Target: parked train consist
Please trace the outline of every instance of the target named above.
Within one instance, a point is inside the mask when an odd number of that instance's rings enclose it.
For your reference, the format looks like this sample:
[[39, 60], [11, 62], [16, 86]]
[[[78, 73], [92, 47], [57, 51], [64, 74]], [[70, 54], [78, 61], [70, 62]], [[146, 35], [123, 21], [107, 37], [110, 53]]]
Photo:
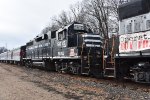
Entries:
[[85, 25], [78, 23], [74, 23], [69, 25], [56, 31], [45, 33], [47, 34], [40, 34], [26, 44], [26, 45], [14, 50], [10, 51], [0, 54], [0, 60], [4, 62], [13, 63], [19, 63], [24, 64], [24, 65], [29, 67], [36, 66], [42, 67], [50, 70], [54, 70], [60, 72], [64, 72], [76, 74], [93, 75], [98, 76], [102, 76], [102, 45], [103, 47], [102, 39], [99, 34], [94, 34], [87, 30], [85, 26]]
[[[18, 63], [30, 67], [36, 66], [55, 71], [83, 75], [92, 75], [98, 77], [110, 77], [122, 79], [126, 78], [131, 79], [136, 82], [150, 83], [150, 41], [150, 0], [133, 0], [133, 1], [120, 5], [118, 9], [119, 13], [119, 35], [112, 37], [112, 40], [108, 39], [104, 40], [99, 34], [93, 34], [90, 30], [86, 28], [84, 24], [78, 23], [75, 22], [56, 31], [50, 31], [45, 34], [40, 34], [30, 41], [24, 46], [21, 46], [20, 48], [0, 54], [0, 61], [10, 63]], [[114, 40], [120, 40], [117, 42]]]

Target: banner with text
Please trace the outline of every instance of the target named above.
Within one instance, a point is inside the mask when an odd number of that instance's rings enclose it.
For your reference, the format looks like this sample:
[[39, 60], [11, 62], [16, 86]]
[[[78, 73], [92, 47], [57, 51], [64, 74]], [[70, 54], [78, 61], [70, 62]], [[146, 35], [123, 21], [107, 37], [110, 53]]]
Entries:
[[121, 35], [119, 38], [120, 43], [119, 46], [119, 51], [120, 53], [123, 52], [139, 51], [146, 50], [146, 49], [150, 49], [150, 31], [145, 32], [137, 33], [133, 34], [129, 34]]

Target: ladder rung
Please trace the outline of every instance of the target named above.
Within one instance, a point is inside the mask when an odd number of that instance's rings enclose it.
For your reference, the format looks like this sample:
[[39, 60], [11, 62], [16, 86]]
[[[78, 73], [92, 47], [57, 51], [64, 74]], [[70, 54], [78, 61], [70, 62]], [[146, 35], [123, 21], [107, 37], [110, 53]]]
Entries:
[[109, 63], [114, 64], [116, 62], [106, 62]]
[[131, 73], [129, 74], [134, 76], [134, 73]]
[[126, 79], [130, 79], [132, 78], [126, 77], [123, 78]]
[[115, 70], [115, 68], [104, 68], [107, 70]]
[[81, 73], [84, 75], [89, 75], [89, 73]]
[[112, 75], [104, 75], [105, 77], [114, 78], [116, 76]]
[[83, 69], [90, 69], [90, 67], [83, 67]]

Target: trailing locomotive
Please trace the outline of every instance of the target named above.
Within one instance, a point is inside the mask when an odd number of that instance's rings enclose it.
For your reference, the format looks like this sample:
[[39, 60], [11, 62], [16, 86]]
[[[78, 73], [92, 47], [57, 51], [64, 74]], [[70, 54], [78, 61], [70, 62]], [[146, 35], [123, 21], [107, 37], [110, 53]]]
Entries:
[[116, 64], [117, 76], [121, 76], [123, 78], [129, 78], [137, 82], [142, 82], [146, 83], [150, 82], [150, 39], [150, 0], [134, 0], [132, 1], [127, 3], [119, 6], [119, 21], [120, 19], [119, 27], [120, 31], [119, 32], [119, 53], [117, 53], [115, 58], [116, 62]]

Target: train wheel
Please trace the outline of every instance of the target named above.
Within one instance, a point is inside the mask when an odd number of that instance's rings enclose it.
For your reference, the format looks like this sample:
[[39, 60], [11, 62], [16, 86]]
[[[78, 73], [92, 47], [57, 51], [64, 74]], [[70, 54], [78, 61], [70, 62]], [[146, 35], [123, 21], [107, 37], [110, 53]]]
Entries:
[[33, 66], [31, 61], [29, 61], [25, 63], [25, 67], [28, 67], [29, 68]]
[[61, 64], [60, 64], [56, 62], [55, 63], [55, 68], [56, 72], [62, 73], [61, 68], [62, 70], [62, 68]]
[[29, 63], [27, 61], [25, 64], [25, 67], [29, 68], [27, 67], [29, 67]]
[[71, 62], [69, 64], [69, 69], [70, 73], [80, 75], [81, 73], [81, 68], [79, 63]]

